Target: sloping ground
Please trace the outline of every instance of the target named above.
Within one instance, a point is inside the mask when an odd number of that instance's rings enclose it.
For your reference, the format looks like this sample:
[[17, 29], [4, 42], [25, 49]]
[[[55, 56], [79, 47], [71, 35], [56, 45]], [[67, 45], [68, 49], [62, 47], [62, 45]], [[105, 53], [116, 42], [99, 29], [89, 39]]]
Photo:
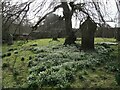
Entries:
[[[118, 87], [118, 85], [115, 79], [115, 75], [118, 70], [118, 63], [116, 57], [117, 59], [118, 52], [117, 45], [96, 45], [96, 51], [94, 52], [87, 52], [79, 51], [79, 46], [77, 47], [73, 45], [74, 46], [70, 46], [64, 47], [66, 46], [60, 45], [62, 44], [64, 40], [60, 38], [60, 42], [50, 42], [49, 43], [50, 39], [41, 39], [43, 40], [39, 40], [29, 41], [30, 42], [24, 44], [20, 41], [9, 47], [6, 45], [3, 46], [3, 56], [2, 54], [3, 60], [3, 87], [7, 88], [11, 88], [17, 87], [15, 88], [23, 87], [21, 88], [36, 87], [70, 87], [77, 88], [96, 87], [100, 87], [104, 88], [109, 87]], [[101, 39], [97, 39], [98, 42], [101, 42]], [[115, 41], [113, 40], [109, 40], [109, 39], [106, 41]]]

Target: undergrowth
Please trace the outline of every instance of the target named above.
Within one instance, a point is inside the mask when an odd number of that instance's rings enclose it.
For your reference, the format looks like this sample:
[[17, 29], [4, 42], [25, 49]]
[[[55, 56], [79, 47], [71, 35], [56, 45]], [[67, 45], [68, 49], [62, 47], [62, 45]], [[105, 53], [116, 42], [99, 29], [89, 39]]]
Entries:
[[76, 79], [76, 74], [81, 71], [89, 69], [95, 71], [96, 71], [96, 68], [99, 67], [107, 62], [110, 62], [115, 59], [111, 54], [114, 50], [108, 47], [109, 48], [105, 48], [105, 47], [101, 45], [97, 45], [94, 52], [88, 52], [80, 51], [77, 47], [73, 45], [74, 46], [66, 46], [68, 47], [61, 45], [55, 45], [50, 48], [50, 46], [42, 47], [33, 47], [29, 49], [32, 52], [36, 54], [34, 57], [34, 59], [29, 60], [29, 67], [30, 67], [29, 71], [30, 75], [28, 76], [29, 86], [30, 88], [39, 87], [39, 88], [44, 87], [52, 87], [63, 88], [72, 87], [71, 84], [73, 83], [78, 79], [84, 80], [85, 79], [84, 76], [80, 75]]

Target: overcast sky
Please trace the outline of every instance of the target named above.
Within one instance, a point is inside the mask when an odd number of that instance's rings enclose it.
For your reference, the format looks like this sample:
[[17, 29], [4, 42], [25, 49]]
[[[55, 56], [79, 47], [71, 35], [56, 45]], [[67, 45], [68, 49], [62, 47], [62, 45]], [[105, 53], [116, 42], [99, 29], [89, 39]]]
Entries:
[[[104, 3], [106, 6], [107, 10], [106, 10], [110, 17], [106, 16], [105, 19], [106, 19], [108, 24], [113, 27], [115, 26], [116, 22], [109, 22], [111, 17], [112, 20], [116, 20], [118, 12], [117, 14], [117, 10], [115, 0], [94, 0], [96, 1], [100, 1], [104, 2]], [[34, 0], [34, 2], [31, 6], [31, 11], [32, 11], [34, 7], [35, 9], [37, 5], [38, 6], [40, 2], [44, 1], [42, 0]], [[38, 18], [39, 17], [34, 17], [36, 15], [34, 15], [35, 13], [34, 12], [30, 13], [32, 12], [29, 12], [29, 17], [32, 18], [33, 18], [33, 16], [35, 21], [36, 22]], [[18, 2], [22, 3], [20, 2], [26, 2], [31, 0], [11, 0], [13, 4], [14, 3]], [[60, 9], [55, 12], [55, 13], [61, 15], [62, 15], [62, 9]], [[76, 25], [76, 21], [75, 23], [73, 18], [73, 27], [78, 27], [78, 25]], [[87, 2], [91, 0], [79, 0], [77, 1], [81, 1], [84, 2], [82, 1]], [[47, 0], [48, 4], [50, 4], [48, 3], [52, 0]], [[44, 6], [47, 7], [47, 6], [48, 5]], [[34, 22], [33, 19], [32, 22]], [[59, 0], [55, 0], [57, 1]], [[62, 0], [64, 1], [66, 0]], [[69, 1], [71, 0], [67, 0]], [[37, 16], [39, 16], [38, 14]]]

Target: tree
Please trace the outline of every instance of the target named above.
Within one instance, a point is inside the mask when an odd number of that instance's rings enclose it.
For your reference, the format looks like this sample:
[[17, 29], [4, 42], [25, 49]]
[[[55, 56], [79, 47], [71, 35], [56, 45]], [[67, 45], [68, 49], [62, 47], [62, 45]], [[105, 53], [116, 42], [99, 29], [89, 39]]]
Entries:
[[[65, 45], [70, 44], [68, 45], [72, 44], [76, 44], [75, 43], [76, 38], [75, 33], [72, 29], [72, 18], [75, 13], [76, 15], [76, 17], [82, 18], [81, 22], [84, 24], [80, 25], [82, 29], [82, 37], [83, 35], [82, 40], [83, 40], [82, 42], [82, 46], [84, 49], [88, 47], [88, 49], [88, 50], [90, 49], [94, 49], [94, 35], [96, 26], [95, 23], [97, 24], [99, 24], [95, 22], [98, 21], [100, 21], [100, 23], [105, 24], [106, 24], [105, 20], [104, 19], [104, 15], [106, 15], [102, 13], [102, 11], [101, 7], [102, 7], [101, 3], [97, 2], [96, 2], [93, 0], [88, 0], [89, 2], [85, 3], [87, 2], [82, 2], [78, 0], [73, 1], [69, 2], [66, 0], [62, 1], [62, 0], [59, 2], [53, 1], [55, 0], [50, 0], [48, 7], [45, 7], [46, 3], [47, 5], [48, 3], [46, 0], [42, 0], [44, 1], [41, 1], [34, 11], [35, 12], [36, 10], [36, 14], [34, 15], [38, 14], [40, 17], [38, 21], [36, 23], [32, 28], [32, 30], [30, 34], [29, 35], [33, 32], [32, 31], [36, 30], [40, 23], [50, 14], [54, 12], [59, 8], [62, 8], [63, 10], [63, 17], [65, 20], [66, 36], [65, 42], [64, 43]], [[18, 12], [17, 12], [13, 14], [12, 13], [10, 17], [12, 17], [17, 14], [18, 14], [15, 19], [15, 16], [14, 19], [15, 21], [19, 16], [20, 18], [21, 13], [23, 13], [24, 11], [23, 19], [25, 14], [26, 16], [26, 13], [30, 10], [29, 7], [31, 3], [32, 2], [27, 2], [29, 3], [24, 3], [21, 5], [25, 7], [20, 10], [17, 9]], [[88, 37], [89, 37], [87, 42], [85, 38]], [[85, 20], [88, 16], [90, 19]], [[85, 26], [89, 27], [86, 29], [82, 27], [87, 27]], [[90, 27], [90, 25], [93, 25], [93, 28]], [[86, 46], [84, 48], [84, 45], [88, 45]], [[88, 41], [91, 42], [92, 43], [87, 43], [89, 42]], [[42, 13], [42, 15], [39, 14]], [[83, 31], [84, 29], [85, 31], [85, 32]], [[84, 23], [82, 22], [85, 21]], [[22, 20], [21, 18], [20, 20]], [[94, 20], [94, 24], [93, 22]], [[91, 46], [89, 47], [87, 46]], [[45, 9], [46, 8], [48, 9]], [[91, 33], [88, 33], [89, 32]], [[87, 34], [89, 35], [86, 35]]]
[[75, 5], [74, 2], [69, 2], [69, 3], [66, 1], [62, 2], [62, 0], [61, 0], [61, 4], [55, 7], [54, 8], [51, 12], [48, 13], [44, 16], [37, 22], [35, 26], [33, 26], [33, 30], [37, 28], [37, 27], [40, 23], [40, 22], [44, 20], [47, 16], [48, 15], [51, 13], [55, 12], [58, 8], [63, 8], [63, 14], [64, 16], [63, 17], [65, 18], [65, 22], [66, 34], [67, 34], [66, 37], [64, 44], [65, 45], [70, 44], [68, 45], [72, 44], [76, 44], [75, 43], [76, 38], [75, 33], [72, 29], [72, 21], [71, 23], [72, 16], [76, 9], [77, 9], [85, 13], [86, 15], [87, 13], [81, 9], [82, 5], [80, 4]]
[[10, 29], [11, 25], [15, 24], [18, 26], [16, 26], [14, 34], [17, 32], [15, 31], [19, 29], [17, 28], [22, 25], [20, 24], [23, 24], [23, 22], [27, 21], [25, 20], [28, 12], [29, 10], [30, 4], [33, 2], [27, 2], [19, 4], [15, 3], [17, 4], [12, 5], [11, 1], [10, 0], [6, 0], [2, 2], [2, 28], [3, 26], [2, 30], [3, 36], [2, 36], [5, 43], [7, 43], [11, 45], [13, 41], [13, 36], [15, 35], [11, 36], [13, 35], [9, 32], [9, 27]]
[[118, 0], [116, 1], [116, 5], [118, 10], [118, 19], [117, 32], [117, 39], [116, 37], [117, 41], [120, 41], [120, 1]]
[[69, 5], [70, 5], [72, 9], [71, 11], [67, 3], [68, 2], [62, 2], [63, 12], [63, 13], [65, 20], [65, 26], [67, 34], [67, 36], [65, 40], [64, 45], [70, 44], [68, 45], [73, 44], [75, 44], [76, 37], [72, 29], [72, 24], [71, 20], [73, 13], [73, 6], [72, 8], [73, 2], [70, 2]]
[[[105, 23], [103, 24], [106, 24], [104, 19], [100, 10], [98, 2], [97, 4], [93, 1], [91, 1], [90, 5], [91, 3], [92, 7], [94, 7], [94, 10], [92, 10], [88, 12], [88, 10], [87, 6], [91, 6], [87, 4], [89, 3], [82, 3], [80, 2], [76, 4], [75, 1], [71, 2], [67, 2], [67, 1], [62, 2], [62, 0], [61, 0], [60, 4], [55, 7], [54, 8], [51, 12], [47, 13], [44, 17], [40, 19], [34, 27], [35, 28], [37, 28], [37, 24], [38, 26], [40, 22], [45, 19], [46, 16], [51, 13], [55, 11], [59, 8], [63, 8], [63, 16], [65, 20], [65, 25], [67, 36], [65, 40], [64, 45], [71, 44], [75, 44], [76, 37], [75, 34], [72, 29], [72, 20], [71, 22], [73, 14], [77, 14], [81, 13], [84, 17], [90, 17], [92, 21], [95, 21], [93, 20], [92, 20], [95, 16], [95, 15], [101, 18], [98, 19], [103, 22]], [[84, 23], [83, 25], [82, 30], [83, 31], [82, 34], [83, 38], [82, 36], [82, 45], [83, 51], [86, 47], [88, 50], [93, 49], [94, 49], [94, 35], [96, 27], [95, 22], [93, 23], [90, 23], [87, 21], [85, 21], [85, 25]], [[83, 27], [86, 27], [86, 25], [88, 26], [88, 29], [87, 30], [85, 29]], [[92, 28], [90, 26], [91, 24], [95, 27]], [[91, 28], [92, 29], [94, 30], [92, 32]], [[82, 17], [81, 17], [79, 18], [84, 18]], [[95, 14], [97, 13], [98, 15]], [[87, 25], [86, 23], [88, 23]], [[84, 31], [85, 30], [85, 34]], [[86, 35], [87, 34], [89, 35]], [[87, 39], [89, 40], [86, 40]], [[89, 46], [91, 47], [88, 47]]]
[[[43, 21], [47, 16], [48, 15], [54, 12], [59, 8], [62, 7], [63, 9], [63, 13], [65, 20], [65, 25], [67, 36], [64, 44], [66, 45], [67, 44], [71, 45], [69, 44], [75, 44], [76, 37], [75, 36], [74, 32], [72, 30], [72, 24], [71, 20], [73, 12], [73, 7], [71, 11], [70, 9], [67, 2], [61, 2], [61, 4], [55, 7], [54, 8], [51, 12], [48, 13], [37, 22], [35, 26], [33, 26], [33, 30], [36, 29], [37, 29], [37, 27], [41, 21]], [[73, 2], [69, 3], [70, 7], [72, 3], [73, 5]]]

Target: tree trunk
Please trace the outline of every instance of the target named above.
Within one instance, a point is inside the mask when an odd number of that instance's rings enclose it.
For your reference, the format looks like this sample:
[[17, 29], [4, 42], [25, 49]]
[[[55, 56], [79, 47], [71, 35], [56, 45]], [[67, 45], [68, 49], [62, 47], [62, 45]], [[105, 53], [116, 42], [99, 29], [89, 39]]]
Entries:
[[68, 2], [62, 2], [63, 12], [63, 14], [65, 18], [65, 24], [66, 32], [67, 36], [65, 40], [64, 45], [65, 45], [69, 44], [67, 45], [74, 44], [75, 44], [76, 37], [75, 34], [72, 29], [72, 24], [71, 20], [72, 16], [72, 12], [71, 12], [67, 3]]
[[120, 28], [118, 28], [117, 31], [117, 41], [120, 41]]
[[96, 29], [96, 24], [89, 18], [87, 18], [87, 19], [81, 26], [82, 42], [81, 45], [82, 49], [86, 51], [89, 50], [94, 50], [94, 36]]
[[72, 29], [72, 25], [71, 18], [65, 18], [65, 25], [67, 36], [65, 40], [64, 45], [66, 45], [69, 44], [67, 45], [74, 44], [75, 44], [76, 37], [75, 34]]

